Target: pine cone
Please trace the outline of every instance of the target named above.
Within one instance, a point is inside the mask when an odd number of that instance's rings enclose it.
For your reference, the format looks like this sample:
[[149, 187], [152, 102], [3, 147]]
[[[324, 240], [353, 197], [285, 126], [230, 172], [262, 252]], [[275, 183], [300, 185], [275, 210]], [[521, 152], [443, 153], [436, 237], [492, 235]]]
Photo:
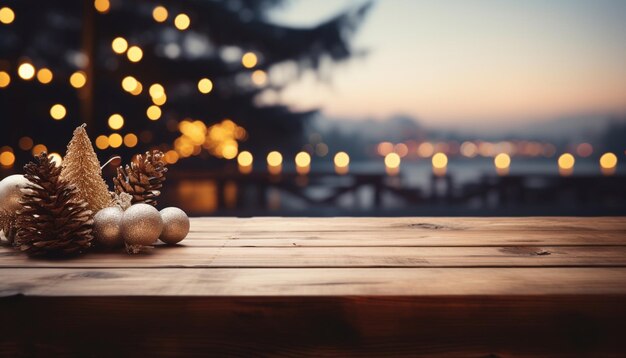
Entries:
[[25, 176], [30, 182], [26, 187], [20, 202], [23, 207], [18, 214], [17, 223], [18, 229], [14, 245], [21, 250], [32, 256], [63, 256], [81, 253], [90, 247], [93, 238], [92, 231], [92, 212], [87, 209], [88, 203], [80, 198], [76, 187], [60, 179], [61, 168], [56, 166], [44, 152], [35, 157], [35, 162], [27, 163], [24, 168]]
[[132, 203], [144, 203], [156, 206], [157, 202], [156, 199], [160, 194], [160, 190], [165, 180], [165, 175], [167, 168], [163, 159], [164, 154], [160, 151], [155, 150], [144, 153], [145, 155], [137, 155], [135, 159], [128, 165], [117, 168], [117, 176], [113, 178], [116, 194], [127, 193], [132, 196]]
[[12, 243], [14, 240], [16, 228], [16, 218], [17, 218], [16, 214], [4, 210], [0, 210], [0, 231], [3, 231], [4, 236], [9, 243]]

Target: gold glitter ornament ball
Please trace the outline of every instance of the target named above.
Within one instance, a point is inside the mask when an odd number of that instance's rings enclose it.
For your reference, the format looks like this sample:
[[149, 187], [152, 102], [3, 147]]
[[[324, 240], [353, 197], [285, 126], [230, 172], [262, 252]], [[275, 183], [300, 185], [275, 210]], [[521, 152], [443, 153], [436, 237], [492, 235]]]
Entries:
[[9, 213], [14, 213], [22, 208], [22, 206], [19, 202], [22, 196], [22, 192], [21, 189], [25, 187], [29, 182], [23, 175], [10, 175], [2, 180], [0, 183], [0, 209]]
[[125, 242], [122, 236], [121, 224], [124, 212], [120, 207], [115, 206], [113, 207], [108, 207], [98, 211], [94, 217], [93, 231], [96, 242], [99, 246], [110, 248], [119, 247]]
[[129, 245], [139, 245], [148, 246], [153, 244], [159, 237], [163, 228], [163, 223], [159, 211], [151, 205], [141, 203], [133, 205], [124, 212], [121, 223], [121, 229], [123, 240]]
[[174, 207], [168, 207], [160, 211], [161, 216], [164, 225], [163, 230], [159, 238], [162, 241], [167, 244], [173, 245], [183, 240], [187, 235], [190, 228], [190, 222], [186, 213], [181, 209]]

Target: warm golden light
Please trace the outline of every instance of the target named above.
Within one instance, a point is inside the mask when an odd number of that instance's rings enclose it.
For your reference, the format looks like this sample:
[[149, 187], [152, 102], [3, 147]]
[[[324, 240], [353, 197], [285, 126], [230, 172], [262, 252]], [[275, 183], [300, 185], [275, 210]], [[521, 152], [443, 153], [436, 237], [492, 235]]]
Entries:
[[494, 159], [494, 164], [496, 168], [500, 169], [504, 169], [509, 168], [509, 167], [511, 163], [511, 159], [509, 155], [505, 153], [499, 153]]
[[97, 137], [95, 141], [96, 147], [101, 150], [107, 149], [109, 146], [109, 139], [108, 137], [104, 135], [101, 135]]
[[138, 81], [137, 80], [137, 84], [135, 88], [131, 91], [130, 92], [131, 94], [136, 96], [141, 94], [143, 90], [143, 88], [142, 84]]
[[423, 158], [427, 158], [433, 155], [434, 151], [434, 147], [432, 143], [428, 142], [424, 142], [419, 145], [417, 152], [418, 155]]
[[146, 112], [147, 116], [150, 120], [156, 121], [157, 120], [161, 117], [162, 113], [161, 109], [159, 107], [155, 105], [151, 105], [147, 110]]
[[616, 167], [617, 165], [618, 159], [617, 157], [614, 153], [608, 152], [606, 153], [605, 153], [601, 156], [599, 161], [600, 165], [603, 169], [612, 169]]
[[112, 41], [111, 46], [113, 51], [118, 54], [123, 54], [128, 48], [128, 44], [127, 40], [122, 37], [117, 37]]
[[238, 166], [239, 165], [245, 167], [251, 166], [253, 163], [253, 158], [252, 154], [248, 151], [242, 151], [237, 157]]
[[386, 167], [391, 168], [397, 168], [400, 166], [401, 160], [400, 156], [396, 153], [390, 153], [385, 156], [384, 161]]
[[[109, 117], [108, 122], [109, 127], [114, 130], [117, 130], [122, 128], [124, 124], [124, 118], [119, 114], [114, 114]], [[111, 146], [113, 146], [112, 143]]]
[[256, 54], [252, 52], [246, 52], [242, 57], [242, 65], [247, 68], [252, 68], [256, 66], [258, 61]]
[[475, 143], [471, 142], [467, 141], [469, 142], [463, 142], [461, 145], [460, 149], [461, 155], [462, 155], [469, 158], [474, 158], [478, 153], [478, 147]]
[[123, 142], [126, 147], [132, 148], [136, 146], [138, 142], [138, 137], [134, 134], [132, 133], [128, 133], [130, 134], [126, 134], [123, 139]]
[[21, 78], [25, 80], [29, 80], [33, 78], [35, 74], [35, 69], [33, 65], [29, 63], [22, 63], [18, 68], [18, 74]]
[[2, 88], [6, 87], [10, 84], [11, 80], [11, 79], [10, 75], [6, 72], [2, 71], [0, 71], [0, 88]]
[[267, 80], [267, 75], [265, 71], [261, 70], [255, 70], [251, 75], [251, 79], [253, 83], [257, 86], [262, 86], [266, 84]]
[[222, 147], [222, 156], [226, 159], [233, 159], [237, 156], [238, 152], [238, 145], [236, 141], [227, 141]]
[[19, 148], [26, 151], [31, 149], [33, 147], [34, 143], [31, 137], [26, 136], [20, 138], [18, 144]]
[[346, 167], [348, 166], [350, 161], [349, 156], [346, 152], [338, 152], [334, 157], [334, 162], [335, 166], [340, 167]]
[[31, 152], [31, 153], [35, 156], [43, 152], [47, 152], [48, 150], [46, 146], [42, 144], [38, 144], [34, 146]]
[[15, 161], [15, 154], [9, 151], [5, 151], [1, 153], [0, 154], [0, 165], [4, 166], [5, 167], [12, 167]]
[[165, 94], [165, 90], [163, 86], [157, 82], [149, 87], [149, 93], [152, 98], [158, 98], [164, 95]]
[[201, 93], [206, 94], [210, 93], [213, 87], [213, 85], [212, 81], [207, 78], [202, 78], [198, 83], [198, 89]]
[[443, 153], [439, 152], [435, 154], [434, 154], [431, 161], [432, 162], [432, 166], [439, 169], [444, 168], [446, 167], [448, 163], [448, 159], [446, 155]]
[[14, 12], [11, 8], [7, 7], [4, 7], [0, 9], [0, 22], [4, 24], [10, 24], [14, 21], [15, 17], [15, 13]]
[[161, 106], [166, 103], [167, 97], [165, 94], [160, 95], [162, 96], [156, 97], [152, 97], [152, 100], [155, 105], [160, 106]]
[[41, 69], [37, 71], [37, 78], [39, 82], [43, 84], [47, 84], [51, 82], [53, 78], [53, 74], [52, 71], [47, 68], [41, 68]]
[[168, 12], [166, 8], [162, 6], [156, 6], [153, 10], [152, 15], [154, 20], [157, 22], [161, 23], [167, 20], [168, 16]]
[[110, 135], [108, 139], [109, 141], [109, 145], [113, 148], [117, 148], [121, 146], [123, 142], [123, 139], [121, 135], [117, 133], [114, 133]]
[[190, 20], [189, 16], [183, 13], [181, 13], [175, 17], [174, 22], [176, 28], [182, 31], [187, 29], [190, 25]]
[[377, 146], [377, 151], [379, 155], [384, 157], [385, 156], [393, 151], [393, 144], [389, 142], [380, 142]]
[[63, 158], [62, 157], [59, 153], [53, 152], [48, 155], [48, 158], [58, 167], [62, 165]]
[[170, 150], [166, 152], [164, 158], [167, 164], [175, 164], [179, 159], [179, 155], [176, 151], [172, 150]]
[[271, 151], [267, 156], [267, 164], [270, 166], [275, 166], [273, 167], [280, 166], [282, 163], [283, 159], [282, 154], [276, 151]]
[[143, 51], [137, 46], [131, 46], [127, 51], [127, 55], [128, 59], [132, 62], [138, 62], [142, 59], [143, 55]]
[[575, 159], [573, 155], [569, 153], [563, 153], [558, 159], [558, 165], [560, 169], [569, 170], [573, 169], [573, 168], [575, 164]]
[[311, 157], [309, 153], [305, 152], [298, 152], [294, 160], [297, 167], [306, 167], [310, 166], [311, 162]]
[[97, 11], [101, 13], [106, 13], [108, 12], [110, 8], [110, 4], [109, 0], [95, 0], [94, 2], [94, 6]]
[[51, 117], [56, 120], [60, 120], [64, 118], [66, 115], [66, 108], [62, 105], [60, 104], [56, 104], [51, 107], [50, 112]]
[[134, 91], [137, 87], [138, 86], [138, 82], [134, 77], [130, 76], [126, 76], [122, 81], [122, 87], [125, 91], [130, 92]]
[[71, 75], [69, 80], [72, 87], [77, 88], [81, 88], [85, 85], [87, 80], [86, 75], [83, 71], [78, 71], [76, 72], [75, 72]]

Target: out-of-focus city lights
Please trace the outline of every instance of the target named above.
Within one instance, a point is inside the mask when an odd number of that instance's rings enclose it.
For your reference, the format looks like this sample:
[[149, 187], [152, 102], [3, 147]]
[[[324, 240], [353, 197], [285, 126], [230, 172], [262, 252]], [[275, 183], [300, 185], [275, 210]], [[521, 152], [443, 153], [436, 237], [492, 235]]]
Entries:
[[385, 169], [388, 175], [395, 175], [399, 173], [399, 171], [401, 160], [400, 156], [397, 153], [393, 152], [388, 154], [387, 154], [384, 159]]
[[509, 173], [510, 163], [511, 165], [511, 160], [510, 156], [506, 153], [499, 153], [494, 159], [494, 165], [498, 174], [501, 175], [505, 175]]
[[478, 147], [475, 143], [467, 141], [462, 143], [460, 149], [461, 155], [465, 156], [463, 157], [474, 158], [478, 153]]
[[606, 175], [610, 175], [614, 174], [617, 166], [618, 160], [618, 158], [614, 153], [608, 152], [606, 153], [605, 153], [600, 157], [599, 162], [601, 169], [602, 174]]
[[94, 6], [97, 11], [101, 13], [106, 13], [109, 11], [110, 7], [110, 1], [108, 0], [95, 0], [94, 2]]
[[347, 173], [348, 171], [350, 160], [349, 155], [345, 152], [341, 151], [341, 152], [336, 153], [334, 157], [334, 164], [336, 173], [342, 175]]
[[138, 85], [138, 82], [134, 77], [130, 76], [126, 76], [122, 81], [122, 87], [125, 91], [130, 92], [134, 91]]
[[43, 152], [47, 152], [48, 150], [46, 146], [42, 144], [38, 144], [34, 146], [31, 151], [32, 155], [35, 156]]
[[305, 175], [309, 173], [310, 171], [311, 157], [309, 153], [302, 151], [298, 153], [297, 153], [294, 159], [294, 161], [296, 165], [296, 172], [301, 175]]
[[19, 148], [25, 151], [32, 149], [32, 148], [34, 144], [33, 139], [27, 136], [26, 136], [19, 138], [18, 144]]
[[232, 140], [228, 140], [223, 144], [222, 149], [222, 154], [223, 158], [228, 159], [233, 159], [237, 156], [238, 152], [238, 145], [236, 141]]
[[117, 37], [112, 41], [111, 46], [113, 51], [118, 54], [123, 54], [128, 48], [128, 44], [127, 40], [122, 37]]
[[97, 137], [95, 141], [96, 147], [101, 150], [107, 149], [109, 146], [109, 139], [108, 137], [104, 135], [101, 135]]
[[18, 74], [21, 78], [25, 80], [29, 80], [33, 78], [35, 74], [35, 69], [33, 65], [27, 62], [21, 64], [18, 68]]
[[166, 152], [164, 158], [167, 164], [175, 164], [179, 159], [179, 154], [174, 150], [170, 150]]
[[277, 151], [271, 151], [267, 156], [267, 161], [268, 165], [273, 166], [278, 166], [282, 164], [283, 158], [281, 154]]
[[58, 167], [62, 165], [63, 158], [62, 157], [59, 153], [53, 152], [48, 155], [48, 158]]
[[[114, 114], [109, 117], [108, 122], [109, 127], [114, 130], [118, 130], [122, 128], [124, 124], [124, 118], [119, 114]], [[109, 145], [113, 146], [112, 144]]]
[[575, 159], [573, 155], [569, 153], [564, 153], [559, 157], [557, 162], [558, 164], [559, 169], [559, 173], [562, 175], [568, 175], [572, 174], [575, 163]]
[[187, 29], [190, 25], [190, 19], [188, 15], [183, 13], [179, 14], [175, 17], [174, 22], [175, 26], [177, 29], [182, 31]]
[[379, 155], [384, 157], [385, 156], [393, 151], [393, 144], [389, 142], [380, 142], [377, 147], [377, 152]]
[[324, 143], [317, 143], [315, 147], [315, 152], [317, 156], [321, 157], [325, 157], [328, 153], [329, 149], [328, 150], [328, 145]]
[[47, 84], [51, 82], [53, 78], [53, 74], [52, 71], [47, 68], [42, 68], [37, 71], [37, 78], [39, 82], [43, 84]]
[[432, 156], [434, 152], [434, 147], [432, 143], [428, 142], [422, 142], [418, 147], [417, 152], [418, 156], [422, 157], [423, 158], [428, 158]]
[[13, 152], [9, 151], [3, 151], [0, 155], [0, 164], [4, 167], [12, 167], [15, 161], [15, 156]]
[[138, 138], [135, 134], [131, 133], [129, 133], [125, 135], [123, 139], [123, 142], [126, 147], [132, 148], [136, 146], [138, 142]]
[[161, 96], [157, 97], [152, 97], [152, 101], [155, 105], [160, 106], [161, 106], [166, 103], [167, 99], [167, 98], [166, 94], [162, 94]]
[[150, 120], [156, 121], [157, 120], [161, 117], [162, 113], [161, 108], [155, 105], [151, 105], [147, 110], [146, 112], [147, 116]]
[[238, 164], [242, 166], [251, 166], [253, 163], [253, 158], [252, 154], [248, 151], [243, 151], [238, 155], [237, 160]]
[[69, 79], [71, 86], [78, 89], [84, 87], [84, 84], [85, 86], [87, 80], [86, 75], [83, 71], [77, 71], [72, 74]]
[[213, 88], [213, 84], [211, 80], [207, 78], [203, 78], [201, 79], [200, 79], [197, 86], [199, 91], [204, 94], [206, 94], [210, 93]]
[[255, 53], [251, 52], [246, 52], [242, 57], [242, 65], [246, 68], [252, 68], [256, 66], [258, 61], [257, 55]]
[[0, 8], [0, 22], [4, 24], [10, 24], [14, 21], [15, 17], [15, 13], [14, 12], [11, 8], [7, 7], [2, 7], [4, 8]]
[[394, 152], [398, 154], [401, 158], [403, 158], [407, 156], [409, 151], [407, 145], [403, 143], [399, 143], [394, 146]]
[[123, 139], [121, 135], [117, 133], [112, 133], [108, 138], [110, 147], [115, 148], [116, 148], [120, 147], [123, 143]]
[[165, 94], [165, 90], [163, 86], [157, 82], [149, 87], [149, 92], [150, 96], [154, 98], [158, 98], [164, 95]]
[[576, 148], [576, 154], [581, 157], [584, 158], [589, 157], [593, 152], [593, 148], [591, 144], [589, 143], [580, 143]]
[[143, 90], [143, 86], [142, 85], [138, 80], [137, 83], [134, 89], [131, 91], [129, 92], [133, 95], [136, 96], [141, 94]]
[[265, 71], [261, 70], [255, 70], [251, 75], [251, 79], [253, 83], [257, 86], [262, 86], [266, 84], [267, 80], [267, 75]]
[[59, 120], [63, 119], [66, 115], [66, 109], [63, 105], [59, 104], [56, 104], [51, 107], [50, 112], [51, 117], [56, 120]]
[[447, 169], [448, 159], [447, 155], [441, 152], [437, 152], [432, 156], [431, 160], [433, 171], [434, 174], [439, 176], [447, 174], [446, 173]]
[[6, 87], [10, 84], [11, 80], [11, 79], [10, 75], [6, 72], [2, 71], [0, 71], [0, 88], [2, 88]]
[[143, 56], [143, 52], [141, 48], [137, 46], [132, 46], [128, 48], [127, 53], [127, 58], [132, 62], [138, 62], [141, 60]]
[[168, 12], [166, 8], [162, 6], [159, 5], [154, 8], [152, 12], [153, 19], [157, 22], [161, 23], [166, 21], [168, 17]]

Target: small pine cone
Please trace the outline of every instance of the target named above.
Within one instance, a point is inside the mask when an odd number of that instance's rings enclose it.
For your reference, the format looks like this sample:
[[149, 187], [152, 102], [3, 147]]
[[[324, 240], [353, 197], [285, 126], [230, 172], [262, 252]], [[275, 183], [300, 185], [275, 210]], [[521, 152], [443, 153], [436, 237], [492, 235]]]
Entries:
[[2, 231], [5, 237], [9, 244], [13, 243], [15, 237], [17, 214], [9, 212], [4, 210], [0, 210], [0, 231]]
[[35, 157], [35, 162], [28, 163], [24, 168], [25, 176], [30, 182], [26, 187], [20, 202], [23, 208], [18, 212], [17, 223], [18, 229], [15, 240], [14, 245], [21, 250], [32, 256], [65, 256], [81, 253], [90, 248], [93, 240], [92, 229], [92, 213], [88, 208], [88, 203], [79, 197], [77, 188], [60, 178], [61, 168], [56, 166], [48, 157], [45, 152]]
[[167, 168], [163, 159], [164, 154], [160, 151], [154, 150], [145, 153], [145, 155], [138, 155], [130, 164], [123, 167], [118, 167], [117, 172], [117, 176], [113, 178], [116, 194], [127, 193], [132, 196], [132, 203], [144, 203], [156, 206], [157, 202], [156, 199], [160, 194], [160, 190], [165, 180], [165, 175]]

